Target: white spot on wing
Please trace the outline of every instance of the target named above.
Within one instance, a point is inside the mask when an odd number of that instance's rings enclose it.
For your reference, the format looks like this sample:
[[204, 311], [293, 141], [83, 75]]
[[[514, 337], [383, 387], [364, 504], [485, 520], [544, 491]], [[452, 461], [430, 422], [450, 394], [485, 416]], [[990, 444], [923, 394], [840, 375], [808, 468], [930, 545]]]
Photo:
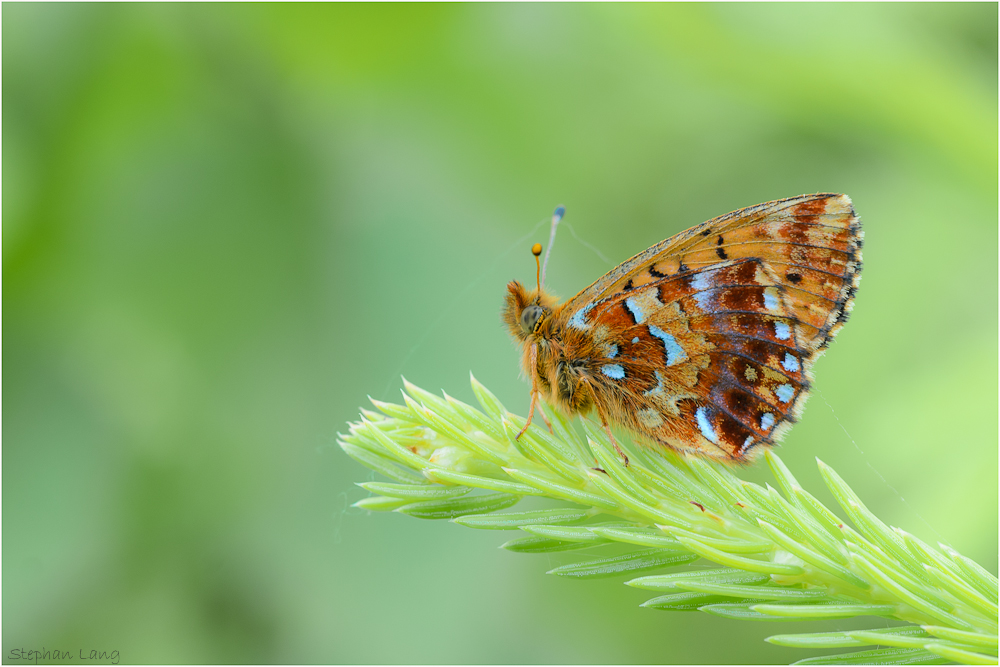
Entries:
[[611, 378], [616, 380], [623, 379], [625, 376], [624, 368], [620, 365], [616, 364], [609, 364], [603, 366], [601, 369], [602, 373]]
[[652, 288], [643, 291], [626, 299], [625, 305], [631, 314], [636, 323], [640, 323], [647, 319], [652, 313], [663, 307], [663, 304], [658, 300], [658, 288]]
[[752, 436], [748, 436], [741, 448], [741, 451], [745, 450], [750, 447], [753, 443], [754, 442], [754, 438]]
[[711, 311], [714, 304], [714, 297], [715, 295], [714, 291], [709, 290], [707, 291], [701, 291], [694, 294], [694, 298], [699, 308], [705, 311]]
[[586, 323], [585, 319], [590, 310], [596, 305], [596, 302], [590, 304], [579, 310], [571, 317], [568, 323], [568, 326], [581, 330], [585, 330], [589, 328], [590, 325]]
[[780, 322], [775, 322], [775, 329], [776, 337], [780, 340], [785, 340], [789, 339], [791, 335], [791, 331], [789, 326], [787, 323], [778, 321]]
[[672, 335], [653, 325], [648, 325], [648, 329], [651, 335], [662, 340], [666, 351], [667, 359], [667, 365], [670, 366], [687, 359], [687, 355], [683, 349]]
[[764, 290], [763, 295], [765, 308], [768, 310], [778, 310], [779, 306], [779, 302], [776, 291], [773, 287], [769, 287]]
[[645, 314], [639, 306], [633, 297], [629, 297], [626, 301], [626, 306], [630, 312], [633, 318], [637, 323], [642, 322], [645, 318]]
[[795, 372], [800, 369], [800, 365], [798, 360], [795, 356], [790, 353], [786, 353], [782, 365], [784, 369], [790, 372]]
[[708, 289], [711, 287], [709, 272], [699, 272], [693, 275], [690, 282], [691, 288], [698, 291]]
[[655, 428], [661, 426], [663, 423], [663, 419], [657, 411], [652, 409], [643, 409], [638, 411], [637, 416], [641, 424], [642, 424], [648, 428]]
[[617, 344], [611, 343], [608, 347], [607, 358], [614, 358], [618, 355], [619, 349]]
[[698, 407], [695, 414], [697, 422], [702, 435], [709, 441], [714, 444], [718, 444], [718, 435], [714, 430], [708, 417], [707, 412], [704, 407]]
[[776, 394], [781, 401], [786, 403], [790, 401], [793, 397], [795, 392], [792, 386], [788, 384], [781, 384], [775, 391]]
[[763, 431], [769, 431], [775, 422], [775, 418], [773, 414], [769, 413], [766, 413], [761, 417], [760, 426]]
[[634, 344], [638, 343], [640, 339], [638, 338], [640, 337], [634, 337], [631, 342]]

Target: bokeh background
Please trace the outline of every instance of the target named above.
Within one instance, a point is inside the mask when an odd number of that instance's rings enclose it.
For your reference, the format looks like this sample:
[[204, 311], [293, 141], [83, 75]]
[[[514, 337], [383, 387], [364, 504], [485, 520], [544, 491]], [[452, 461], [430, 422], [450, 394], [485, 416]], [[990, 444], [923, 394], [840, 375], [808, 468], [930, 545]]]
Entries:
[[3, 13], [3, 660], [12, 649], [119, 650], [123, 662], [520, 663], [785, 663], [809, 654], [763, 643], [769, 633], [840, 625], [756, 624], [637, 608], [648, 595], [614, 580], [573, 583], [543, 573], [580, 555], [527, 556], [497, 550], [506, 535], [352, 509], [369, 474], [334, 445], [367, 397], [397, 400], [401, 376], [471, 402], [470, 370], [514, 410], [526, 411], [529, 393], [497, 315], [507, 279], [533, 280], [530, 243], [546, 240], [542, 223], [558, 203], [569, 210], [550, 265], [550, 285], [565, 298], [648, 245], [713, 216], [771, 199], [824, 190], [851, 194], [867, 231], [864, 278], [852, 320], [816, 368], [819, 391], [780, 451], [800, 480], [826, 500], [813, 457], [835, 467], [883, 519], [931, 541], [942, 539], [997, 572], [997, 246], [997, 4], [456, 5], [78, 5], [6, 3]]

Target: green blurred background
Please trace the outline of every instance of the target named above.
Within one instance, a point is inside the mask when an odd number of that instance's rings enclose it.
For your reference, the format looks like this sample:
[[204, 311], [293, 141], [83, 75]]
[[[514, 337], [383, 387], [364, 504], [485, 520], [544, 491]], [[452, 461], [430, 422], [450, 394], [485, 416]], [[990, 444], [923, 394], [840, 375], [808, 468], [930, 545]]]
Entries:
[[564, 228], [555, 246], [548, 282], [565, 298], [648, 245], [711, 217], [763, 201], [815, 191], [848, 192], [867, 228], [864, 277], [852, 320], [816, 369], [819, 391], [780, 451], [800, 480], [826, 500], [813, 457], [835, 467], [883, 519], [931, 541], [944, 540], [997, 572], [997, 511], [997, 4], [457, 5], [75, 5], [3, 4], [3, 411], [3, 656], [13, 649], [120, 650], [123, 662], [557, 663], [788, 662], [810, 654], [763, 643], [768, 634], [850, 623], [770, 625], [638, 609], [647, 594], [620, 583], [558, 581], [544, 571], [581, 555], [525, 556], [495, 548], [511, 536], [349, 508], [367, 494], [352, 484], [371, 477], [334, 444], [367, 396], [397, 400], [401, 373], [417, 384], [471, 401], [470, 369], [512, 409], [526, 411], [529, 392], [498, 314], [507, 279], [533, 280], [529, 243], [546, 240], [540, 223], [561, 203], [580, 242]]

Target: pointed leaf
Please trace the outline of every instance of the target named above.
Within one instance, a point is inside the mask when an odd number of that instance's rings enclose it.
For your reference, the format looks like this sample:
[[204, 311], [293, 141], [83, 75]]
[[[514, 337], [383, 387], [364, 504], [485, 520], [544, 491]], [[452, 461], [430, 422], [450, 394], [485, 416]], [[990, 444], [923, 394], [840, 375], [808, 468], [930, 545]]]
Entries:
[[863, 590], [868, 590], [870, 587], [868, 583], [846, 568], [832, 561], [820, 554], [797, 542], [777, 528], [761, 520], [759, 524], [766, 535], [787, 551], [793, 554], [802, 560], [846, 582]]
[[346, 454], [359, 463], [372, 470], [384, 476], [397, 482], [413, 484], [425, 481], [423, 477], [407, 469], [401, 468], [396, 461], [354, 445], [341, 441], [339, 445]]
[[376, 482], [364, 482], [357, 485], [372, 493], [399, 498], [414, 500], [426, 500], [458, 497], [467, 494], [471, 489], [467, 487], [448, 487], [437, 484], [399, 484]]
[[765, 583], [772, 579], [769, 575], [728, 568], [715, 569], [695, 570], [690, 571], [642, 577], [625, 582], [626, 585], [647, 590], [677, 590], [677, 584], [681, 582], [705, 582], [729, 584], [742, 584], [749, 585]]
[[888, 646], [902, 648], [924, 648], [926, 644], [936, 641], [932, 638], [929, 638], [927, 633], [918, 626], [906, 626], [906, 629], [911, 631], [904, 633], [888, 633], [884, 630], [850, 631], [846, 634], [870, 645]]
[[796, 665], [905, 665], [928, 664], [942, 664], [941, 658], [923, 649], [905, 649], [893, 648], [891, 649], [880, 649], [851, 653], [823, 656], [801, 660], [791, 664]]
[[769, 636], [764, 640], [775, 645], [797, 648], [836, 648], [868, 645], [864, 642], [853, 638], [842, 632], [824, 632], [822, 633], [786, 634]]
[[483, 489], [503, 492], [518, 495], [544, 495], [543, 491], [527, 485], [515, 482], [448, 470], [440, 468], [425, 469], [425, 475], [431, 480], [463, 485]]
[[392, 511], [407, 504], [412, 501], [407, 499], [379, 496], [373, 496], [356, 501], [352, 506], [361, 509], [372, 511]]
[[614, 576], [658, 568], [675, 567], [693, 562], [698, 556], [669, 550], [652, 549], [632, 552], [627, 554], [567, 565], [552, 569], [547, 573], [574, 578], [597, 578]]
[[696, 581], [681, 581], [676, 584], [678, 589], [707, 594], [728, 597], [747, 598], [751, 597], [767, 600], [780, 600], [798, 602], [816, 601], [828, 599], [828, 594], [825, 590], [813, 589], [800, 589], [777, 586], [763, 586], [728, 584]]
[[726, 598], [720, 596], [708, 595], [692, 592], [682, 592], [653, 598], [641, 604], [641, 607], [663, 610], [676, 611], [697, 611], [703, 606], [726, 601]]
[[451, 420], [455, 415], [454, 411], [445, 399], [423, 389], [411, 383], [404, 377], [402, 377], [405, 392], [427, 408], [436, 412], [445, 419]]
[[611, 540], [644, 546], [682, 550], [685, 548], [676, 540], [666, 535], [658, 529], [611, 526], [588, 526], [589, 530]]
[[734, 603], [712, 604], [700, 607], [700, 611], [725, 618], [740, 620], [754, 620], [772, 622], [796, 621], [802, 619], [770, 615], [761, 613], [753, 609], [756, 603]]
[[687, 537], [682, 537], [678, 540], [686, 547], [705, 558], [721, 565], [760, 573], [786, 575], [792, 576], [801, 574], [805, 571], [797, 565], [747, 558], [723, 552], [708, 546], [701, 542]]
[[890, 616], [896, 613], [897, 609], [895, 605], [861, 604], [810, 604], [792, 605], [760, 604], [754, 606], [753, 609], [763, 614], [801, 619], [815, 619], [846, 618], [858, 616]]
[[961, 664], [972, 665], [996, 665], [998, 662], [998, 657], [979, 653], [938, 643], [928, 643], [925, 648], [929, 651], [944, 658]]
[[996, 651], [998, 647], [998, 637], [994, 634], [986, 634], [957, 630], [950, 628], [935, 626], [923, 626], [923, 629], [928, 633], [937, 637], [955, 642], [964, 643], [976, 646], [980, 646], [988, 650]]
[[[926, 636], [919, 626], [910, 625], [894, 628], [881, 628], [870, 631], [844, 632], [833, 632], [797, 635], [779, 635], [765, 640], [773, 643], [786, 646], [807, 648], [812, 647], [827, 647], [831, 648], [879, 644], [897, 637]], [[873, 635], [877, 635], [877, 641], [871, 641]]]
[[413, 503], [400, 507], [397, 511], [417, 518], [428, 519], [449, 519], [465, 515], [492, 512], [510, 507], [520, 501], [520, 496], [503, 493], [470, 496], [452, 499], [425, 501]]
[[470, 382], [474, 393], [478, 401], [483, 408], [484, 412], [491, 416], [494, 420], [500, 420], [507, 412], [501, 402], [488, 390], [470, 373]]
[[539, 525], [528, 525], [521, 527], [522, 530], [531, 534], [556, 540], [565, 541], [595, 544], [603, 544], [611, 541], [591, 531], [585, 527], [573, 526]]
[[515, 538], [501, 545], [501, 548], [514, 552], [521, 553], [546, 553], [584, 549], [593, 547], [592, 544], [577, 542], [566, 542], [532, 535], [520, 538]]
[[514, 530], [524, 526], [537, 525], [554, 525], [575, 523], [586, 519], [592, 514], [590, 510], [575, 508], [560, 508], [556, 509], [472, 515], [459, 517], [453, 520], [456, 523], [473, 528], [499, 530]]
[[615, 511], [620, 509], [617, 503], [601, 496], [585, 491], [568, 487], [544, 476], [513, 468], [502, 468], [505, 472], [516, 480], [528, 484], [544, 491], [549, 495], [583, 505], [595, 507], [611, 511]]
[[675, 524], [684, 522], [667, 511], [662, 507], [652, 507], [640, 501], [619, 487], [604, 474], [596, 471], [590, 471], [588, 475], [592, 484], [603, 494], [610, 497], [617, 503], [650, 520]]
[[670, 528], [669, 533], [678, 539], [683, 538], [694, 539], [707, 546], [729, 553], [748, 553], [752, 554], [770, 552], [774, 550], [774, 543], [760, 540], [744, 540], [719, 538], [691, 532], [678, 528]]

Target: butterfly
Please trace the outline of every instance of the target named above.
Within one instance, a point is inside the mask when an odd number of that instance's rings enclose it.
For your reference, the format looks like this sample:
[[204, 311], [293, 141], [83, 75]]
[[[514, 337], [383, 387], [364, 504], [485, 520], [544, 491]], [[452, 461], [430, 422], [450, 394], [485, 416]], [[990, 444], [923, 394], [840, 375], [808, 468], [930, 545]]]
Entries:
[[[863, 233], [849, 197], [842, 194], [812, 194], [759, 204], [717, 217], [662, 241], [621, 264], [563, 304], [544, 291], [540, 267], [537, 289], [530, 291], [517, 281], [509, 282], [501, 317], [521, 349], [523, 369], [531, 381], [531, 405], [525, 431], [531, 423], [539, 397], [571, 416], [595, 411], [616, 449], [628, 465], [610, 430], [610, 422], [662, 446], [729, 462], [748, 462], [765, 447], [777, 443], [801, 414], [812, 383], [811, 368], [847, 320], [861, 278]], [[536, 263], [542, 246], [534, 244]]]

